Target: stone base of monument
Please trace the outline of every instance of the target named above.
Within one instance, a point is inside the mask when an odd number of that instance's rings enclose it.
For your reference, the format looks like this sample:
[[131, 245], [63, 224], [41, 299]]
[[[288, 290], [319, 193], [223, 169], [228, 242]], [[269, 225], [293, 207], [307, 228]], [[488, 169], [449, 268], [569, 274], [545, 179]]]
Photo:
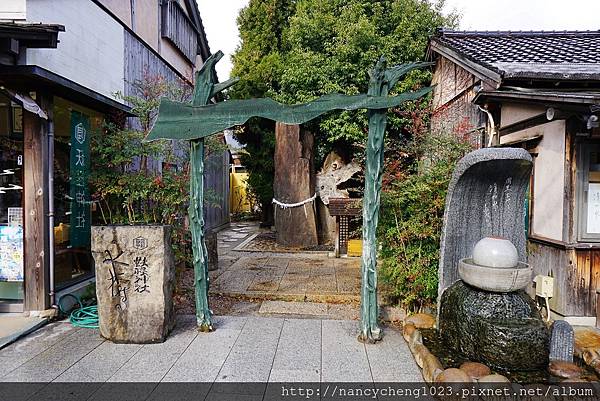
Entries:
[[99, 319], [99, 327], [101, 336], [115, 343], [150, 343], [163, 342], [174, 326], [174, 314], [173, 295], [175, 279], [174, 257], [171, 246], [171, 227], [158, 226], [102, 226], [92, 227], [92, 253], [95, 261], [96, 281], [96, 290]]
[[481, 290], [470, 286], [459, 280], [442, 294], [439, 324], [440, 335], [448, 346], [471, 360], [484, 363], [491, 367], [500, 369], [525, 371], [545, 368], [549, 361], [549, 353], [550, 333], [533, 300], [523, 291], [507, 293], [495, 293]]

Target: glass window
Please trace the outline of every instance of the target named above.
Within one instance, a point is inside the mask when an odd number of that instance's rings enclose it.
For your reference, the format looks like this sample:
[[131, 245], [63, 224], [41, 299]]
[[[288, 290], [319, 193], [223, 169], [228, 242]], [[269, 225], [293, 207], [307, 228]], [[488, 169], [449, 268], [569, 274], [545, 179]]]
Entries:
[[588, 241], [600, 241], [600, 145], [585, 143], [580, 145], [578, 169], [577, 173], [578, 177], [578, 214], [579, 240]]
[[54, 104], [55, 137], [54, 146], [54, 207], [55, 211], [54, 232], [54, 253], [55, 287], [59, 289], [94, 275], [94, 266], [90, 250], [91, 239], [90, 235], [92, 206], [90, 202], [90, 193], [88, 179], [90, 171], [90, 136], [101, 128], [103, 116], [89, 109], [77, 105], [61, 98], [55, 97]]
[[0, 95], [0, 310], [13, 310], [10, 305], [23, 303], [23, 277], [24, 273], [23, 254], [23, 152], [22, 113], [21, 106], [13, 102], [7, 97]]

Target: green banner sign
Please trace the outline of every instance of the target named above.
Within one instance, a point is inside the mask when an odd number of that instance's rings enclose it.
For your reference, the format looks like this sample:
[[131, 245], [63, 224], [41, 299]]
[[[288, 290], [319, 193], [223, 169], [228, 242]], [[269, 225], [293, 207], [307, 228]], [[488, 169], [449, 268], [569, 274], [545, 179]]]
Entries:
[[90, 120], [88, 116], [76, 111], [72, 111], [71, 116], [71, 140], [70, 163], [70, 192], [71, 204], [70, 227], [70, 245], [73, 247], [89, 247], [91, 238], [91, 221], [90, 194], [88, 181], [90, 169]]

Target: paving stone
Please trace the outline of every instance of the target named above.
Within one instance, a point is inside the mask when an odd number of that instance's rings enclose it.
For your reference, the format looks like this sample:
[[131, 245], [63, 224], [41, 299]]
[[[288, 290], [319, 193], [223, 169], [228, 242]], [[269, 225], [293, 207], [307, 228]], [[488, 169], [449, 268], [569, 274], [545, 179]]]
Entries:
[[218, 382], [267, 382], [279, 339], [283, 325], [283, 319], [249, 317], [232, 350], [222, 367], [216, 380]]
[[167, 373], [184, 351], [198, 334], [195, 323], [191, 322], [184, 325], [179, 324], [163, 344], [146, 344], [140, 350], [109, 378], [108, 382], [159, 382]]
[[321, 356], [321, 321], [309, 319], [286, 319], [283, 325], [271, 371], [269, 381], [274, 382], [320, 382]]
[[82, 358], [103, 342], [97, 330], [87, 329], [82, 329], [69, 336], [26, 362], [8, 374], [2, 377], [2, 381], [43, 382], [49, 382], [53, 380], [77, 361]]
[[62, 322], [49, 324], [6, 347], [0, 351], [0, 378], [59, 342], [68, 340], [66, 339], [81, 329], [73, 327], [70, 323]]
[[360, 305], [356, 304], [328, 304], [328, 308], [327, 313], [329, 319], [346, 320], [358, 320], [360, 317]]
[[264, 301], [261, 305], [259, 313], [264, 314], [284, 314], [303, 315], [324, 316], [328, 314], [327, 305], [328, 304], [308, 302], [295, 302], [273, 301]]
[[105, 382], [131, 358], [137, 352], [143, 347], [137, 344], [117, 344], [107, 341], [105, 341], [91, 352], [70, 367], [56, 378], [55, 381], [60, 382]]
[[234, 345], [241, 332], [241, 328], [234, 329], [224, 328], [221, 326], [211, 333], [199, 333], [189, 346], [164, 377], [163, 381], [168, 382], [213, 382], [216, 378], [222, 366]]
[[405, 382], [414, 381], [415, 379], [422, 380], [421, 373], [412, 356], [409, 349], [400, 332], [390, 327], [384, 329], [384, 336], [383, 340], [375, 344], [365, 344], [366, 351], [368, 356], [373, 377], [376, 382]]
[[285, 274], [282, 278], [277, 289], [277, 293], [286, 294], [302, 295], [306, 292], [308, 276], [292, 275]]
[[111, 382], [102, 384], [98, 390], [87, 401], [146, 401], [155, 389], [157, 385], [156, 383], [143, 382], [129, 383], [114, 383]]
[[307, 293], [328, 294], [333, 294], [337, 293], [337, 284], [335, 275], [324, 275], [317, 277], [310, 277], [307, 283]]
[[250, 272], [238, 272], [226, 271], [213, 283], [211, 283], [211, 292], [216, 291], [222, 291], [227, 292], [240, 293], [245, 292], [254, 280], [256, 273]]
[[314, 263], [310, 268], [310, 275], [313, 277], [320, 277], [324, 276], [335, 275], [336, 273], [335, 269], [333, 265], [334, 264], [322, 265], [316, 265], [315, 267]]
[[337, 292], [344, 294], [356, 294], [360, 293], [360, 279], [356, 278], [341, 277], [337, 276]]
[[373, 378], [370, 372], [369, 362], [364, 345], [357, 340], [358, 332], [358, 326], [356, 322], [325, 320], [322, 321], [322, 382], [372, 382]]
[[256, 277], [252, 282], [248, 288], [248, 291], [261, 292], [270, 292], [268, 293], [276, 292], [279, 286], [280, 278], [276, 277], [272, 278], [266, 278]]
[[213, 382], [187, 384], [168, 382], [161, 382], [156, 387], [146, 401], [181, 401], [204, 400], [211, 388]]
[[[265, 393], [265, 381], [277, 382], [352, 381], [356, 382], [421, 381], [421, 377], [399, 332], [387, 327], [383, 342], [367, 346], [357, 341], [358, 321], [215, 316], [214, 321], [217, 331], [210, 333], [197, 333], [194, 316], [178, 316], [176, 331], [163, 344], [137, 345], [114, 344], [100, 340], [97, 331], [84, 329], [62, 332], [56, 336], [56, 342], [12, 372], [7, 379], [16, 381], [43, 382], [56, 381], [64, 386], [74, 385], [71, 394], [56, 398], [56, 387], [29, 385], [26, 391], [8, 399], [15, 400], [31, 398], [35, 392], [59, 400], [78, 400], [83, 399], [116, 401], [124, 397], [119, 382], [135, 382], [126, 389], [135, 391], [130, 400], [158, 400], [174, 387], [147, 386], [148, 382], [163, 381], [167, 383], [201, 381], [207, 383], [218, 381], [210, 390], [217, 395], [235, 393], [236, 386], [227, 382], [254, 382], [256, 386], [243, 386], [237, 392], [261, 396]], [[19, 341], [8, 350], [0, 350], [0, 360], [6, 360], [16, 352]], [[99, 384], [108, 377], [108, 382], [100, 386], [92, 385], [83, 389], [77, 387], [75, 381], [83, 380]], [[48, 330], [39, 339], [46, 344], [53, 330]], [[203, 388], [194, 395], [196, 399], [203, 399], [207, 389]], [[186, 392], [182, 391], [171, 400], [185, 399]], [[31, 342], [31, 349], [39, 346]], [[236, 398], [222, 396], [228, 400]]]

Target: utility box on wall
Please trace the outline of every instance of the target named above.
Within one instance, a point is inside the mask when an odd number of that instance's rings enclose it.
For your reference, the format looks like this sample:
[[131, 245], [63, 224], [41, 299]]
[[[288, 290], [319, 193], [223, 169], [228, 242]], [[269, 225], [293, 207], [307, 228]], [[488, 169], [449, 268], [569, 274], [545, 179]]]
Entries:
[[26, 20], [26, 0], [3, 0], [0, 4], [0, 20]]

